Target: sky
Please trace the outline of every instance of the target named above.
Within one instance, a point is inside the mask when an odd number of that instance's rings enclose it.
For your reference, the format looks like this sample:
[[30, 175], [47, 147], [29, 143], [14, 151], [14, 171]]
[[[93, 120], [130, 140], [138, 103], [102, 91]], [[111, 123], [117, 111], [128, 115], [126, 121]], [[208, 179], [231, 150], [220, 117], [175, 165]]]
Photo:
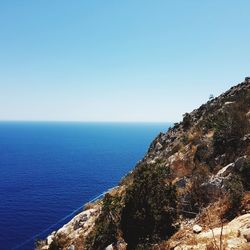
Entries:
[[89, 1], [77, 0], [9, 0], [0, 3], [0, 120], [65, 121], [104, 121], [175, 122], [181, 120], [183, 113], [191, 111], [207, 101], [211, 93], [216, 96], [238, 83], [243, 81], [245, 76], [250, 75], [250, 21], [249, 16], [250, 0], [211, 0], [207, 1], [189, 0], [128, 0], [124, 1], [112, 0], [93, 0]]

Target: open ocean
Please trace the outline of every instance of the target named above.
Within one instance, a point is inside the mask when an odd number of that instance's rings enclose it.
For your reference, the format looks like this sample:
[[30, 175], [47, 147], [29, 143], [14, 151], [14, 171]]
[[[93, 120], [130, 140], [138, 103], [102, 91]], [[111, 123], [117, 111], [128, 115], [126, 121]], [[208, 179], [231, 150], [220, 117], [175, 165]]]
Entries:
[[[80, 123], [25, 122], [0, 122], [0, 246], [0, 250], [19, 249], [34, 249], [34, 241], [30, 241], [21, 246], [23, 242], [39, 233], [91, 199], [106, 190], [118, 184], [119, 180], [133, 168], [138, 160], [142, 158], [146, 152], [151, 141], [161, 132], [165, 132], [171, 124], [167, 123]], [[46, 234], [52, 231], [51, 229]]]

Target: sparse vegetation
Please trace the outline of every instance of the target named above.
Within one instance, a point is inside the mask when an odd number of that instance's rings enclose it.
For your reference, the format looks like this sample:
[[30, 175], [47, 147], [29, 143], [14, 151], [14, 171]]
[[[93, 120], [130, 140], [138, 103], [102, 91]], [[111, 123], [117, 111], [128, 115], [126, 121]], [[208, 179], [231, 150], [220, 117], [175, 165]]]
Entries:
[[245, 190], [250, 190], [250, 159], [248, 158], [243, 165], [241, 169], [239, 169], [239, 174], [242, 180], [243, 185]]
[[163, 239], [169, 236], [174, 232], [174, 228], [173, 224], [177, 216], [176, 211], [176, 191], [174, 186], [167, 182], [167, 178], [170, 174], [170, 170], [163, 165], [159, 164], [152, 166], [150, 166], [143, 164], [136, 169], [135, 178], [133, 184], [127, 189], [125, 200], [125, 206], [122, 212], [121, 225], [125, 241], [128, 243], [128, 249], [135, 249], [137, 245], [139, 250], [142, 243], [145, 250], [145, 245], [150, 244], [160, 239]]
[[244, 190], [241, 177], [239, 175], [235, 174], [230, 179], [225, 182], [225, 186], [227, 191], [228, 197], [229, 206], [227, 211], [226, 212], [225, 217], [229, 218], [229, 219], [233, 218], [236, 214], [238, 209], [240, 206], [242, 198], [243, 198]]
[[202, 184], [206, 182], [208, 180], [209, 176], [209, 170], [207, 166], [205, 165], [201, 165], [193, 171], [192, 178], [192, 185], [190, 191], [191, 196], [190, 199], [190, 204], [193, 212], [194, 212], [198, 213], [201, 208], [205, 205], [208, 204], [209, 200], [212, 197], [207, 197], [210, 195], [206, 192], [208, 191], [204, 188], [202, 188]]
[[185, 134], [181, 137], [181, 141], [184, 145], [188, 144], [189, 140], [188, 136], [189, 135]]
[[183, 123], [182, 121], [183, 125], [183, 129], [186, 130], [190, 127], [192, 123], [192, 119], [190, 114], [189, 113], [185, 113], [183, 116]]
[[245, 117], [245, 113], [238, 109], [236, 105], [227, 112], [223, 112], [218, 115], [214, 125], [215, 129], [214, 138], [214, 150], [215, 156], [225, 153], [229, 155], [234, 156], [238, 151], [240, 147], [241, 140], [246, 133], [249, 127], [249, 123]]
[[102, 210], [99, 216], [96, 221], [95, 226], [95, 228], [87, 238], [85, 243], [86, 247], [85, 248], [89, 250], [93, 249], [94, 250], [101, 250], [108, 246], [110, 244], [117, 241], [118, 236], [119, 232], [120, 218], [120, 214], [122, 206], [122, 202], [121, 199], [123, 198], [116, 195], [113, 196], [108, 193], [104, 197], [103, 201]]
[[57, 237], [55, 237], [49, 247], [49, 250], [61, 250], [67, 245], [69, 241], [68, 240], [67, 235], [63, 234], [61, 234]]

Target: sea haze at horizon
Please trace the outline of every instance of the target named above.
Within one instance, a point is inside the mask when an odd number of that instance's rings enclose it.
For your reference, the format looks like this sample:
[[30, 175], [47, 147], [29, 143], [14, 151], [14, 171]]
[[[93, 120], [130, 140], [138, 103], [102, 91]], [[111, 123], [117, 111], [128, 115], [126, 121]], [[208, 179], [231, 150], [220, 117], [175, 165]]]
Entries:
[[[0, 122], [0, 166], [1, 170], [0, 179], [0, 249], [6, 250], [11, 249], [59, 220], [100, 193], [116, 185], [123, 176], [128, 173], [145, 154], [151, 141], [161, 132], [166, 132], [171, 123], [107, 123], [39, 122]], [[33, 242], [19, 249], [33, 249]]]

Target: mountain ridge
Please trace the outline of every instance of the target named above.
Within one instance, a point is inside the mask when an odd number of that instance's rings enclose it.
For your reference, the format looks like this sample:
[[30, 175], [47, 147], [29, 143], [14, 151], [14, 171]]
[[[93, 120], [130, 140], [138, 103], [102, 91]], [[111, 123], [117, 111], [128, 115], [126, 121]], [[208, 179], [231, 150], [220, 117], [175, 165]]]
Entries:
[[250, 164], [250, 81], [247, 76], [244, 81], [238, 84], [219, 96], [210, 100], [191, 112], [184, 114], [182, 122], [176, 124], [165, 133], [160, 133], [153, 141], [143, 159], [137, 163], [133, 171], [123, 178], [117, 187], [107, 192], [104, 198], [92, 204], [87, 204], [84, 211], [79, 214], [63, 227], [50, 235], [44, 240], [37, 243], [37, 249], [61, 249], [76, 250], [87, 249], [92, 250], [111, 249], [177, 249], [250, 249], [250, 196], [249, 192]]

